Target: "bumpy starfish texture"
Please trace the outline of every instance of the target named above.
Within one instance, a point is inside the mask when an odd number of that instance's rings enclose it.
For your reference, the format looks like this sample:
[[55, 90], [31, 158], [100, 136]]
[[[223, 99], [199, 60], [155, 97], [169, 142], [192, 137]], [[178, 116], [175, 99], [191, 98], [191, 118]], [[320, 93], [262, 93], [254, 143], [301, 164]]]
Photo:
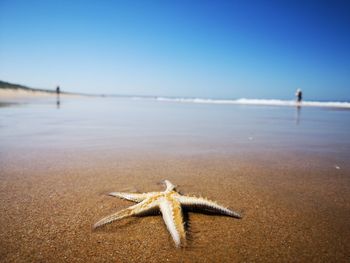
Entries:
[[179, 194], [176, 190], [176, 186], [166, 179], [164, 183], [166, 187], [165, 191], [161, 192], [135, 193], [117, 192], [113, 192], [108, 195], [136, 202], [137, 204], [101, 219], [93, 227], [94, 229], [117, 220], [132, 216], [135, 216], [145, 214], [153, 210], [160, 210], [164, 221], [177, 247], [186, 241], [186, 235], [182, 213], [182, 206], [185, 208], [198, 208], [207, 211], [237, 218], [241, 218], [240, 214], [222, 206], [212, 201], [202, 198], [187, 196]]

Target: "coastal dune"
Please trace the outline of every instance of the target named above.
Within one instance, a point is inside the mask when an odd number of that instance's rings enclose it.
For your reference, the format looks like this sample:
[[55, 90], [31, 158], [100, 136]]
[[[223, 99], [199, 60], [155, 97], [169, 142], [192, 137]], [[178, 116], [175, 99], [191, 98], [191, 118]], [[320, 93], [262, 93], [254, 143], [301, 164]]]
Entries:
[[[49, 98], [55, 96], [56, 96], [56, 90], [52, 89], [53, 90], [47, 89], [40, 89], [32, 88], [25, 86], [2, 81], [0, 79], [0, 101], [5, 102], [9, 100], [18, 99], [28, 99], [29, 101], [38, 98]], [[60, 96], [67, 97], [75, 96], [79, 96], [82, 94], [64, 92], [60, 91]]]

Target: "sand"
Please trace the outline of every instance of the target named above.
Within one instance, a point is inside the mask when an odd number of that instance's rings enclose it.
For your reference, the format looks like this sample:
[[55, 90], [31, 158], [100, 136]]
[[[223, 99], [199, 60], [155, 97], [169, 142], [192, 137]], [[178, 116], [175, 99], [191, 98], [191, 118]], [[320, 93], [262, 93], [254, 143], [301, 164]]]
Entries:
[[51, 93], [39, 91], [34, 91], [15, 89], [0, 89], [0, 98], [2, 99], [21, 98], [28, 97], [32, 98], [41, 97], [49, 97], [55, 95], [54, 93]]
[[[22, 100], [24, 99], [28, 100], [39, 99], [52, 98], [52, 97], [56, 98], [56, 93], [52, 92], [53, 93], [42, 91], [35, 91], [20, 89], [0, 89], [0, 100], [4, 101], [20, 99]], [[82, 95], [70, 93], [61, 93], [60, 96], [64, 98], [67, 97], [75, 97], [82, 96]]]
[[[27, 97], [25, 103], [19, 107], [6, 105], [16, 100], [2, 100], [0, 150], [0, 262], [311, 262], [348, 262], [350, 257], [350, 187], [349, 138], [347, 132], [347, 112], [304, 110], [296, 124], [293, 118], [295, 111], [265, 108], [218, 107], [166, 104], [98, 98], [86, 100], [63, 100], [60, 108], [56, 108], [55, 97], [38, 104]], [[107, 196], [110, 191], [151, 191], [164, 189], [158, 182], [165, 179], [172, 181], [182, 193], [206, 197], [241, 213], [243, 219], [189, 212], [184, 213], [187, 230], [187, 246], [177, 250], [160, 215], [132, 218], [113, 223], [94, 232], [91, 227], [100, 218], [130, 206], [132, 202]]]
[[[280, 155], [277, 159], [270, 156], [253, 156], [241, 158], [236, 156], [207, 154], [199, 156], [158, 155], [154, 153], [127, 153], [107, 158], [101, 158], [85, 155], [46, 155], [45, 160], [35, 158], [28, 153], [15, 161], [12, 155], [3, 156], [1, 165], [0, 208], [0, 256], [1, 262], [245, 262], [310, 262], [347, 262], [350, 255], [350, 196], [349, 167], [336, 168], [326, 158], [307, 156]], [[197, 213], [185, 213], [188, 230], [188, 242], [186, 248], [176, 249], [160, 215], [133, 218], [114, 223], [93, 232], [90, 226], [102, 217], [129, 206], [131, 202], [107, 196], [107, 192], [135, 190], [146, 191], [161, 190], [162, 186], [158, 184], [162, 179], [168, 179], [179, 186], [179, 190], [184, 193], [207, 197], [242, 213], [243, 219]]]

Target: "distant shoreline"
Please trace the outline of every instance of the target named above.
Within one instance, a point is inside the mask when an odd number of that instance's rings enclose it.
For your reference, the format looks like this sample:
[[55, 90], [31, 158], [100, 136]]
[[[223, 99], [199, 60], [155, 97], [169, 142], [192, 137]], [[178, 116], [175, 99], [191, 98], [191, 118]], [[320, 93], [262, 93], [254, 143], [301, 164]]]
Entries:
[[[126, 98], [140, 100], [153, 100], [158, 102], [181, 103], [210, 104], [215, 104], [222, 105], [226, 104], [237, 105], [270, 106], [314, 107], [340, 109], [350, 109], [350, 102], [346, 101], [322, 101], [304, 100], [298, 104], [295, 100], [267, 99], [250, 99], [246, 98], [228, 99], [201, 98], [199, 97], [176, 97], [154, 96], [130, 95], [102, 94], [91, 94], [77, 93], [61, 91], [59, 95], [66, 96], [76, 96], [97, 97], [120, 98]], [[0, 99], [27, 98], [44, 97], [56, 95], [56, 90], [41, 89], [37, 89], [17, 84], [13, 84], [8, 82], [0, 81]]]
[[23, 85], [11, 83], [10, 82], [0, 81], [0, 89], [1, 91], [5, 90], [22, 91], [40, 92], [47, 93], [56, 93], [56, 91], [55, 90], [41, 89], [31, 88]]
[[[0, 81], [0, 98], [3, 99], [21, 98], [40, 97], [51, 97], [52, 95], [56, 95], [56, 90], [52, 89], [53, 90], [45, 89], [40, 89], [28, 87], [23, 85], [15, 84], [3, 81]], [[76, 93], [70, 92], [62, 91], [61, 90], [60, 95], [65, 96], [95, 96], [93, 95], [86, 94], [80, 93]]]
[[[6, 88], [0, 88], [0, 99], [4, 99], [21, 98], [26, 98], [45, 97], [49, 97], [56, 96], [56, 93], [52, 91], [47, 91], [37, 90], [31, 89], [33, 90], [19, 89], [21, 88], [16, 89]], [[63, 92], [59, 95], [64, 96], [81, 96], [83, 95]]]

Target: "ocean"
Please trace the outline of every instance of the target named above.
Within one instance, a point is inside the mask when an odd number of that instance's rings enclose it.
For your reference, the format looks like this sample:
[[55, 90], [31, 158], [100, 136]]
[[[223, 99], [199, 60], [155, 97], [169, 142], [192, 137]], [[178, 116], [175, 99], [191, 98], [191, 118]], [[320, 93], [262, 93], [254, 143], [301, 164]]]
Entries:
[[113, 152], [133, 150], [168, 153], [189, 154], [218, 153], [255, 154], [270, 152], [285, 152], [289, 151], [317, 153], [341, 160], [346, 160], [350, 155], [350, 119], [349, 102], [303, 102], [299, 108], [293, 101], [269, 100], [213, 100], [172, 98], [116, 97], [62, 97], [58, 106], [55, 97], [32, 100], [1, 108], [0, 153], [5, 155], [17, 149], [32, 151], [73, 151], [77, 150], [98, 152], [102, 154], [113, 154]]

